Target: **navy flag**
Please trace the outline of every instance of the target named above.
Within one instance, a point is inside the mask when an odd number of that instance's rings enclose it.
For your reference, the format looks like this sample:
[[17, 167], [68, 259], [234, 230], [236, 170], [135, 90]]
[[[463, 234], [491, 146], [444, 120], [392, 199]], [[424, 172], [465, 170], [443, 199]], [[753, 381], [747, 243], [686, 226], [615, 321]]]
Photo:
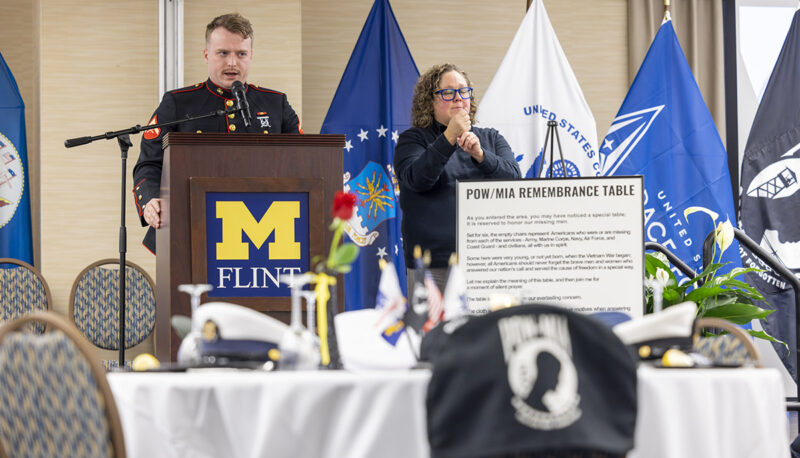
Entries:
[[[800, 272], [800, 197], [798, 181], [800, 174], [800, 89], [800, 10], [795, 15], [755, 116], [745, 148], [741, 174], [741, 227], [751, 238], [797, 276]], [[795, 334], [795, 297], [790, 284], [748, 251], [741, 248], [742, 259], [744, 266], [762, 268], [765, 272], [747, 274], [747, 280], [763, 294], [767, 303], [760, 306], [776, 311], [761, 322], [766, 332], [788, 344], [788, 348], [776, 343], [773, 346], [787, 370], [796, 380], [795, 353], [789, 349], [796, 349]]]
[[15, 80], [1, 54], [0, 57], [0, 258], [6, 257], [18, 259], [33, 265], [32, 234], [27, 153], [24, 105]]
[[322, 134], [346, 134], [346, 144], [344, 151], [344, 189], [358, 196], [356, 212], [345, 227], [350, 240], [360, 246], [361, 250], [351, 272], [345, 275], [345, 311], [374, 307], [381, 272], [377, 263], [382, 258], [396, 265], [401, 288], [406, 289], [406, 278], [400, 227], [401, 212], [398, 203], [399, 188], [392, 166], [395, 146], [400, 133], [411, 126], [410, 115], [413, 90], [419, 74], [396, 20], [388, 0], [375, 0], [350, 58], [321, 129]]
[[[645, 236], [647, 240], [663, 244], [698, 272], [702, 270], [702, 246], [706, 236], [716, 227], [712, 219], [701, 216], [684, 217], [684, 211], [691, 207], [702, 207], [718, 215], [716, 222], [735, 221], [733, 196], [727, 162], [727, 154], [678, 41], [671, 21], [667, 20], [660, 27], [619, 111], [599, 149], [602, 175], [644, 175]], [[725, 271], [741, 265], [736, 243], [724, 252], [723, 262], [728, 262]]]

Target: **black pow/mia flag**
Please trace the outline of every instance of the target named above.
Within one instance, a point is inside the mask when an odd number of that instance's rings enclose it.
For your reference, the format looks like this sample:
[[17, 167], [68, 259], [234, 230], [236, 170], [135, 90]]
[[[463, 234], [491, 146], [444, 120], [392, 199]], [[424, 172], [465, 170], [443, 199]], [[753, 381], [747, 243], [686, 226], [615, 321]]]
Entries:
[[[758, 109], [746, 144], [741, 173], [741, 190], [740, 225], [750, 238], [771, 254], [796, 275], [800, 274], [800, 184], [800, 82], [800, 10], [795, 15]], [[788, 348], [774, 343], [774, 348], [792, 377], [797, 379], [795, 329], [795, 297], [790, 283], [764, 264], [744, 247], [739, 247], [744, 267], [756, 267], [765, 271], [747, 274], [747, 280], [764, 295], [766, 302], [757, 305], [776, 311], [760, 322], [767, 332], [788, 344]]]

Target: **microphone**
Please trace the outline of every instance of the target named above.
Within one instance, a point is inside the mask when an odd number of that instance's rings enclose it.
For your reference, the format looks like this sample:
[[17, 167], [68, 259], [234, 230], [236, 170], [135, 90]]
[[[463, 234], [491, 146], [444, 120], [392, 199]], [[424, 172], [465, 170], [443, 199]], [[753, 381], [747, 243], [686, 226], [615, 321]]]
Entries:
[[89, 143], [92, 141], [92, 137], [81, 137], [70, 139], [65, 140], [64, 144], [66, 148], [69, 148]]
[[236, 107], [243, 119], [245, 127], [250, 127], [251, 123], [251, 117], [248, 103], [246, 99], [245, 90], [242, 82], [237, 80], [233, 82], [231, 90], [236, 100]]

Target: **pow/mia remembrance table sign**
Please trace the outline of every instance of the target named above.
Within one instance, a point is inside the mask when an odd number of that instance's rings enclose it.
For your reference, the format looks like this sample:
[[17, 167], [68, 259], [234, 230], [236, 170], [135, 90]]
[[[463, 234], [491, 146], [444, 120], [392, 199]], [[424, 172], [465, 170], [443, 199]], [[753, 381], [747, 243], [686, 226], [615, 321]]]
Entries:
[[465, 276], [470, 309], [479, 314], [488, 311], [491, 294], [504, 293], [519, 297], [522, 303], [535, 302], [558, 304], [579, 312], [618, 311], [634, 317], [643, 315], [644, 284], [643, 181], [641, 176], [625, 177], [573, 178], [501, 181], [464, 181], [457, 184], [457, 247], [460, 263]]

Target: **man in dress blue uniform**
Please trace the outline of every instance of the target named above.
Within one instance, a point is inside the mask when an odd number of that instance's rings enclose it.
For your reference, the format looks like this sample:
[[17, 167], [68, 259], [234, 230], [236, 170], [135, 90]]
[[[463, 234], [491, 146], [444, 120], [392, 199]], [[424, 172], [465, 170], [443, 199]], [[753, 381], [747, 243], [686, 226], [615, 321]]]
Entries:
[[140, 155], [133, 172], [134, 195], [142, 226], [150, 226], [142, 244], [155, 254], [155, 229], [161, 227], [161, 211], [160, 186], [163, 159], [162, 138], [168, 131], [197, 132], [303, 133], [299, 118], [290, 105], [285, 94], [246, 83], [253, 52], [252, 48], [253, 32], [251, 23], [241, 15], [234, 13], [218, 16], [207, 25], [204, 57], [208, 67], [209, 78], [204, 82], [165, 93], [149, 124], [155, 124], [213, 112], [234, 106], [236, 97], [230, 92], [234, 81], [243, 82], [251, 116], [250, 126], [246, 127], [239, 112], [231, 113], [226, 116], [210, 117], [165, 127], [146, 130], [142, 137]]

